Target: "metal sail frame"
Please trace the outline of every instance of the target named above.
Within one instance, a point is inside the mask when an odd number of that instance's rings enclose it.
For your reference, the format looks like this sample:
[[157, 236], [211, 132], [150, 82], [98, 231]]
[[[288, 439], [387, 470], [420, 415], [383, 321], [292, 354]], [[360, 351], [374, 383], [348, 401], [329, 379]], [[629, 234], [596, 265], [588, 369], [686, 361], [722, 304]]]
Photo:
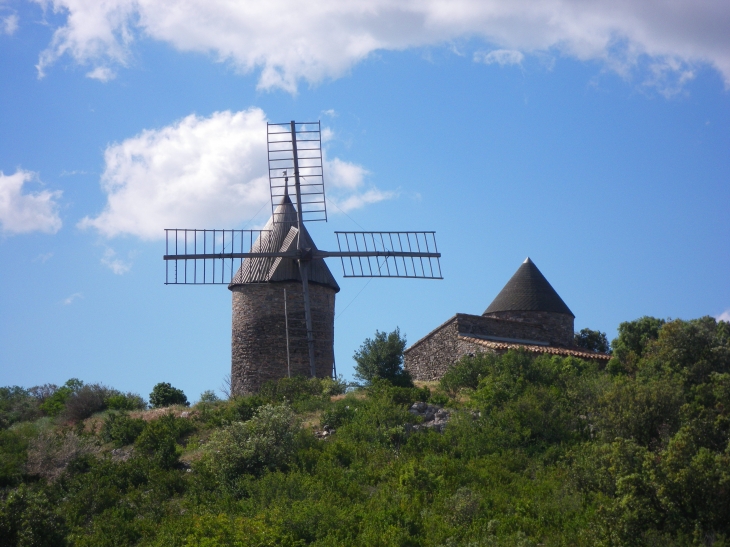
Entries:
[[[166, 253], [162, 258], [167, 262], [165, 284], [222, 284], [233, 278], [234, 263], [246, 259], [282, 257], [297, 260], [302, 284], [311, 377], [316, 376], [312, 322], [309, 292], [309, 269], [312, 259], [341, 258], [345, 277], [392, 277], [434, 279], [442, 279], [439, 260], [441, 256], [436, 247], [435, 232], [335, 232], [338, 240], [339, 251], [326, 251], [303, 247], [302, 230], [307, 212], [325, 218], [311, 218], [310, 220], [326, 220], [326, 213], [322, 167], [321, 140], [317, 121], [317, 148], [298, 149], [296, 122], [292, 121], [288, 124], [267, 124], [267, 133], [271, 135], [270, 126], [289, 127], [289, 131], [274, 134], [288, 133], [292, 140], [272, 141], [268, 137], [270, 187], [273, 211], [275, 195], [280, 187], [274, 181], [284, 178], [284, 195], [288, 194], [288, 169], [293, 167], [294, 175], [298, 232], [296, 251], [242, 252], [246, 234], [251, 242], [247, 249], [253, 248], [253, 234], [260, 236], [264, 230], [218, 230], [166, 229]], [[321, 188], [322, 201], [311, 200], [303, 202], [299, 154], [301, 150], [318, 151], [319, 155], [309, 154], [307, 169], [322, 181], [309, 185]], [[291, 143], [291, 149], [276, 149], [272, 160], [271, 143]], [[272, 168], [272, 162], [292, 161], [291, 167], [278, 165]], [[281, 159], [276, 153], [292, 152], [292, 158]], [[202, 233], [203, 253], [198, 252], [199, 233]], [[215, 263], [220, 260], [220, 282], [216, 274]], [[183, 263], [182, 282], [178, 278], [178, 266]], [[174, 264], [173, 281], [170, 281], [169, 265]], [[316, 188], [306, 196], [318, 196], [320, 191]], [[216, 252], [217, 238], [221, 237], [220, 252]], [[189, 262], [192, 266], [191, 281], [188, 281]], [[283, 176], [276, 176], [276, 170], [283, 170]], [[240, 246], [240, 252], [234, 252], [235, 246]], [[312, 122], [298, 125], [313, 126]], [[224, 240], [229, 233], [229, 244]], [[212, 266], [211, 276], [206, 275]], [[170, 244], [171, 235], [175, 244]], [[308, 211], [306, 205], [313, 204]], [[192, 245], [187, 239], [191, 235]], [[198, 269], [199, 260], [203, 266]], [[314, 143], [314, 139], [304, 139]], [[310, 134], [316, 131], [303, 131]]]

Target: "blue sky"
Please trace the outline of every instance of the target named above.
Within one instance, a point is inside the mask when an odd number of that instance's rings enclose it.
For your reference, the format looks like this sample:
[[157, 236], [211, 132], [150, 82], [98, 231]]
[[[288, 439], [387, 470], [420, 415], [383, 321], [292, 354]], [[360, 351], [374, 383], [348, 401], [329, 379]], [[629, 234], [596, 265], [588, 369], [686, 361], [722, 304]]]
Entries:
[[394, 1], [229, 3], [216, 0], [0, 1], [0, 385], [60, 384], [72, 376], [147, 395], [155, 383], [168, 380], [195, 400], [204, 389], [217, 389], [230, 368], [230, 292], [224, 287], [164, 286], [164, 228], [257, 228], [269, 217], [264, 122], [321, 120], [327, 134], [325, 180], [329, 199], [329, 222], [308, 225], [320, 249], [335, 247], [334, 230], [437, 230], [444, 281], [343, 279], [338, 262], [329, 263], [342, 288], [337, 298], [335, 345], [338, 372], [352, 376], [352, 354], [367, 336], [399, 326], [412, 343], [457, 312], [481, 314], [526, 256], [530, 256], [576, 315], [576, 328], [599, 329], [614, 337], [618, 323], [645, 315], [688, 319], [707, 315], [730, 320], [730, 67], [730, 7], [724, 2], [509, 2], [467, 0], [416, 4]]

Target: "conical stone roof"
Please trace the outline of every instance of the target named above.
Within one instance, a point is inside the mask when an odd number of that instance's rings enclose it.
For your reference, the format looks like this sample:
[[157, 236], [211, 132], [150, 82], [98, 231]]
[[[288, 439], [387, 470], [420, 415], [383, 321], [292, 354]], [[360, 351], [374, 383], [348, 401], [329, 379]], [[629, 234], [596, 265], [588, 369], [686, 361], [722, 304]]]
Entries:
[[558, 313], [574, 316], [568, 307], [528, 256], [512, 277], [485, 311], [484, 315], [497, 312], [510, 311], [537, 311]]
[[[281, 202], [277, 207], [261, 233], [260, 237], [254, 242], [250, 252], [271, 252], [297, 250], [297, 213], [288, 195], [284, 195]], [[269, 257], [270, 258], [246, 258], [229, 285], [229, 290], [238, 285], [256, 283], [291, 281], [301, 281], [298, 263], [294, 259]], [[310, 263], [308, 281], [328, 286], [339, 292], [340, 288], [323, 259], [313, 259]], [[302, 226], [302, 247], [316, 250], [316, 246], [304, 226]]]

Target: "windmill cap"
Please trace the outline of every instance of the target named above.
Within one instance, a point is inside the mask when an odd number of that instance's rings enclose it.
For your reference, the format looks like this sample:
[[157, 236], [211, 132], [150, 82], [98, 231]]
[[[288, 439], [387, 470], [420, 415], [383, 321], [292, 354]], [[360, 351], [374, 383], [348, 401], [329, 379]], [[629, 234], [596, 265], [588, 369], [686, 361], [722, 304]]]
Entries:
[[[251, 252], [272, 252], [292, 250], [296, 248], [295, 241], [298, 234], [297, 225], [297, 211], [286, 193], [251, 248]], [[246, 258], [229, 284], [229, 289], [238, 286], [252, 283], [294, 281], [301, 282], [301, 275], [297, 262], [290, 258], [261, 257], [263, 258]], [[309, 282], [327, 286], [339, 292], [340, 288], [323, 259], [319, 258], [311, 261], [308, 278]], [[306, 228], [302, 226], [301, 236], [303, 241], [302, 247], [316, 250], [316, 246]]]
[[562, 299], [553, 288], [531, 259], [527, 257], [483, 314], [508, 311], [535, 311], [559, 313], [574, 316]]

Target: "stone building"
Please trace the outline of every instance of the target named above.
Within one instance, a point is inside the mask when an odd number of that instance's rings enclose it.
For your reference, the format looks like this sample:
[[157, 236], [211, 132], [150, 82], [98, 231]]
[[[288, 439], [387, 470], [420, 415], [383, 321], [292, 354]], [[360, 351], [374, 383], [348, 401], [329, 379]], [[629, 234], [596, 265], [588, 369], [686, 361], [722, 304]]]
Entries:
[[440, 379], [449, 367], [465, 355], [471, 355], [481, 352], [505, 352], [510, 349], [522, 348], [530, 352], [572, 356], [606, 362], [610, 359], [608, 355], [590, 352], [574, 346], [574, 315], [533, 262], [527, 258], [482, 315], [457, 314], [404, 351], [405, 367], [415, 380], [427, 381]]
[[[298, 375], [310, 376], [310, 369], [302, 285], [298, 264], [295, 260], [284, 258], [249, 258], [244, 261], [229, 285], [232, 295], [232, 347], [231, 390], [233, 394], [244, 394], [256, 392], [268, 380]], [[315, 345], [315, 369], [318, 377], [332, 377], [334, 361], [334, 325], [335, 295], [340, 289], [323, 259], [313, 259], [309, 266], [309, 284], [310, 304]], [[285, 195], [259, 237], [251, 248], [251, 252], [271, 252], [295, 250], [297, 246], [297, 213], [289, 197]], [[305, 227], [302, 227], [303, 248], [317, 249]], [[290, 371], [287, 366], [287, 321], [289, 346]]]

